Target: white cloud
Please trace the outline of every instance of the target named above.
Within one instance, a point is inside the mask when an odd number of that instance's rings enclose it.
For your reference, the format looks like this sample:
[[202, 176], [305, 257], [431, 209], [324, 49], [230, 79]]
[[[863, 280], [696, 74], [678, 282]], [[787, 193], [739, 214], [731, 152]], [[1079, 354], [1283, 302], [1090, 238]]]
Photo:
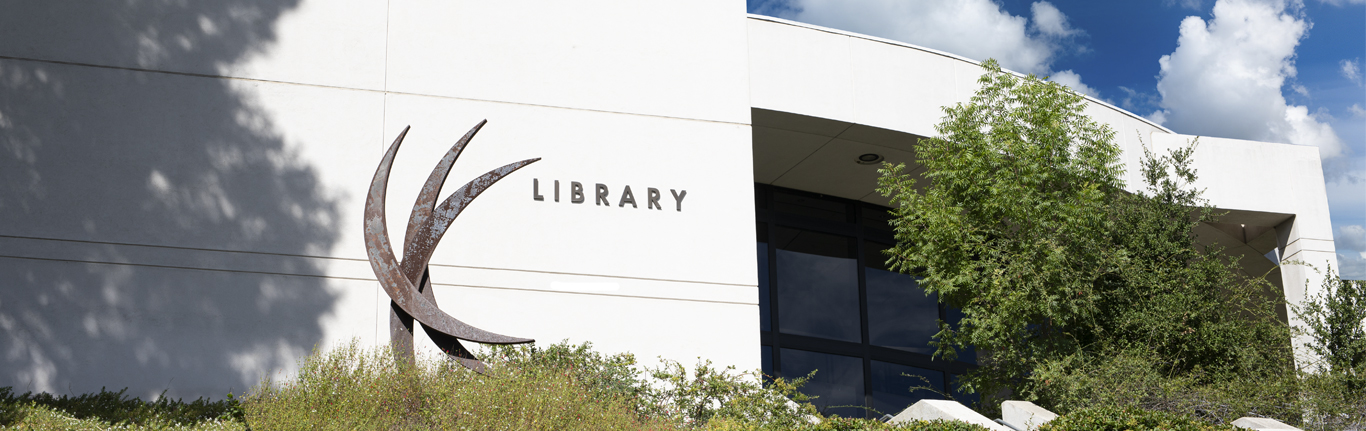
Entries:
[[1048, 79], [1068, 87], [1079, 93], [1094, 97], [1099, 97], [1098, 93], [1092, 88], [1082, 83], [1080, 75], [1077, 74], [1070, 70], [1067, 70], [1054, 73]]
[[1354, 117], [1366, 117], [1366, 110], [1359, 104], [1353, 104], [1347, 109], [1352, 113]]
[[1366, 250], [1366, 228], [1361, 225], [1344, 225], [1335, 229], [1334, 237], [1335, 247], [1340, 250], [1345, 249], [1361, 252]]
[[1063, 13], [1050, 3], [1043, 1], [1032, 3], [1031, 8], [1035, 29], [1041, 33], [1049, 36], [1058, 37], [1067, 37], [1079, 32], [1069, 26], [1067, 18]]
[[1345, 279], [1360, 280], [1366, 280], [1366, 252], [1358, 253], [1344, 252], [1337, 253], [1338, 261], [1340, 267], [1336, 269], [1339, 275]]
[[1356, 61], [1350, 60], [1340, 60], [1340, 70], [1342, 75], [1346, 78], [1359, 86], [1363, 84], [1361, 71]]
[[1165, 5], [1170, 6], [1178, 3], [1183, 7], [1194, 10], [1200, 10], [1204, 1], [1200, 0], [1165, 0]]
[[1285, 124], [1270, 124], [1269, 134], [1276, 137], [1268, 140], [1274, 140], [1278, 137], [1283, 142], [1299, 145], [1309, 145], [1318, 146], [1320, 150], [1320, 157], [1326, 159], [1341, 156], [1347, 149], [1328, 122], [1332, 120], [1326, 115], [1326, 111], [1321, 111], [1310, 115], [1306, 106], [1287, 106], [1285, 112]]
[[1165, 126], [1167, 122], [1166, 111], [1159, 110], [1151, 113], [1144, 117], [1157, 124]]
[[1068, 38], [1081, 32], [1070, 27], [1064, 14], [1051, 4], [1041, 1], [1033, 4], [1033, 24], [1025, 17], [1011, 15], [991, 0], [789, 0], [784, 7], [773, 7], [782, 18], [871, 35], [941, 50], [979, 60], [994, 58], [1006, 69], [1046, 76], [1052, 63], [1065, 47]]
[[1344, 154], [1344, 145], [1327, 121], [1323, 113], [1309, 114], [1308, 107], [1289, 105], [1281, 91], [1287, 80], [1296, 74], [1294, 62], [1295, 49], [1311, 25], [1300, 17], [1301, 3], [1297, 0], [1218, 0], [1214, 5], [1211, 22], [1192, 16], [1181, 21], [1178, 46], [1174, 52], [1161, 58], [1158, 87], [1162, 110], [1153, 115], [1166, 119], [1164, 125], [1182, 133], [1317, 146], [1322, 157], [1331, 158]]
[[1309, 92], [1305, 86], [1297, 84], [1293, 84], [1291, 87], [1293, 91], [1305, 97], [1309, 97]]

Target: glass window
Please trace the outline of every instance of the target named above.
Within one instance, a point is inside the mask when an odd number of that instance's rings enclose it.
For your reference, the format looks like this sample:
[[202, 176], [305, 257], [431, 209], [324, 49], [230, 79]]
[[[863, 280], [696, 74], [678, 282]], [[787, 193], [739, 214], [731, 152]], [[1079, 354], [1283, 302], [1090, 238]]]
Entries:
[[[935, 295], [927, 295], [913, 276], [890, 271], [883, 252], [893, 240], [890, 210], [876, 205], [756, 184], [756, 256], [762, 340], [761, 357], [763, 370], [767, 375], [798, 379], [813, 370], [820, 370], [802, 392], [821, 397], [813, 401], [826, 413], [850, 417], [880, 417], [871, 410], [894, 415], [919, 399], [943, 397], [938, 391], [948, 391], [949, 371], [961, 371], [962, 365], [932, 358], [935, 349], [930, 344], [942, 321], [956, 326], [963, 314], [939, 304]], [[960, 361], [974, 365], [976, 353], [969, 349], [958, 352]], [[977, 397], [963, 397], [954, 392], [955, 397], [970, 403]]]
[[890, 257], [883, 251], [892, 248], [892, 245], [883, 244], [869, 241], [865, 241], [863, 250], [864, 262], [866, 267], [880, 270], [889, 271], [890, 269], [887, 262]]
[[858, 276], [857, 260], [852, 257], [852, 238], [781, 227], [773, 227], [773, 239], [778, 250], [776, 254], [779, 330], [784, 333], [856, 342], [861, 342]]
[[780, 349], [782, 373], [782, 377], [788, 379], [804, 377], [813, 370], [818, 372], [802, 388], [803, 393], [817, 397], [811, 402], [825, 414], [837, 414], [844, 417], [864, 417], [864, 409], [856, 407], [864, 405], [864, 378], [863, 362], [860, 358], [790, 349]]
[[849, 222], [850, 205], [846, 203], [806, 196], [774, 190], [772, 206], [773, 210], [786, 213], [832, 221], [845, 223]]
[[773, 366], [773, 347], [765, 345], [761, 347], [761, 372], [767, 376], [777, 376]]
[[861, 212], [861, 224], [864, 226], [887, 231], [894, 231], [890, 223], [892, 216], [889, 210], [870, 206], [865, 206]]
[[869, 241], [864, 241], [866, 291], [868, 307], [869, 338], [871, 344], [929, 354], [935, 350], [928, 344], [938, 331], [939, 311], [936, 295], [927, 295], [919, 286], [915, 277], [909, 275], [887, 271], [885, 263], [887, 257], [882, 251], [892, 246]]
[[[937, 371], [878, 361], [871, 361], [871, 382], [872, 408], [881, 413], [873, 417], [879, 417], [883, 414], [890, 414], [894, 416], [921, 399], [942, 399], [938, 392], [943, 392], [944, 373]], [[923, 388], [914, 390], [911, 388]]]
[[761, 331], [771, 331], [771, 314], [770, 299], [768, 249], [768, 244], [760, 241], [757, 245], [758, 275], [758, 301], [761, 314]]
[[822, 233], [799, 229], [776, 226], [772, 229], [772, 236], [771, 240], [779, 250], [785, 250], [835, 258], [854, 259], [855, 255], [853, 239], [849, 237]]
[[913, 276], [868, 268], [865, 273], [867, 283], [869, 336], [871, 344], [911, 351], [928, 355], [934, 353], [934, 348], [929, 344], [938, 331], [939, 311], [936, 297], [932, 295], [927, 296], [917, 283]]

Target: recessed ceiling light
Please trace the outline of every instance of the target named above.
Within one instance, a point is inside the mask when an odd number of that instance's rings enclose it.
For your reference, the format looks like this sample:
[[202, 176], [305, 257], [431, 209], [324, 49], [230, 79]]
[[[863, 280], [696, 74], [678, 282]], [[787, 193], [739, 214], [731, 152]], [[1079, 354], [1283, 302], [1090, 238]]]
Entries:
[[875, 164], [880, 162], [884, 160], [884, 157], [882, 155], [873, 153], [867, 153], [859, 156], [857, 162], [857, 163], [862, 164]]

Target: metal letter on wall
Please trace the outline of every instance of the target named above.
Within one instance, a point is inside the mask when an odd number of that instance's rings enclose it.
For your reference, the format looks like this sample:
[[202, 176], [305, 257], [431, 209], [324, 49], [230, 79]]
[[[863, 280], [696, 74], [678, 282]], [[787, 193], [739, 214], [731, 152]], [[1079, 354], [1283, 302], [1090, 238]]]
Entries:
[[413, 207], [406, 230], [402, 262], [396, 259], [388, 236], [385, 213], [385, 201], [388, 179], [394, 158], [409, 128], [404, 129], [389, 148], [375, 173], [365, 205], [365, 240], [369, 261], [382, 287], [392, 300], [390, 318], [391, 344], [397, 354], [413, 363], [413, 333], [414, 321], [420, 324], [432, 340], [450, 357], [470, 369], [482, 371], [485, 365], [460, 344], [460, 340], [491, 344], [511, 344], [530, 343], [534, 340], [495, 334], [469, 325], [454, 318], [437, 307], [428, 266], [433, 250], [452, 222], [476, 197], [503, 177], [540, 159], [534, 158], [508, 164], [490, 171], [459, 188], [437, 206], [436, 199], [453, 164], [468, 143], [487, 121], [481, 121], [459, 140], [438, 163], [429, 176]]

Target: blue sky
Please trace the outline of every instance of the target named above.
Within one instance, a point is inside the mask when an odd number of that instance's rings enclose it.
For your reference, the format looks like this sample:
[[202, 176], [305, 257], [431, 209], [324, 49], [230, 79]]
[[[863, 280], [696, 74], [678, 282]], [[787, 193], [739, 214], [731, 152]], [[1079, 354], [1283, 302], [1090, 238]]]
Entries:
[[1142, 1], [1046, 0], [747, 0], [750, 12], [887, 38], [951, 52], [974, 59], [997, 58], [1007, 69], [1052, 76], [1054, 80], [1156, 121], [1179, 133], [1317, 146], [1320, 150], [1331, 209], [1340, 270], [1345, 278], [1366, 279], [1366, 81], [1366, 0], [1164, 0]]

